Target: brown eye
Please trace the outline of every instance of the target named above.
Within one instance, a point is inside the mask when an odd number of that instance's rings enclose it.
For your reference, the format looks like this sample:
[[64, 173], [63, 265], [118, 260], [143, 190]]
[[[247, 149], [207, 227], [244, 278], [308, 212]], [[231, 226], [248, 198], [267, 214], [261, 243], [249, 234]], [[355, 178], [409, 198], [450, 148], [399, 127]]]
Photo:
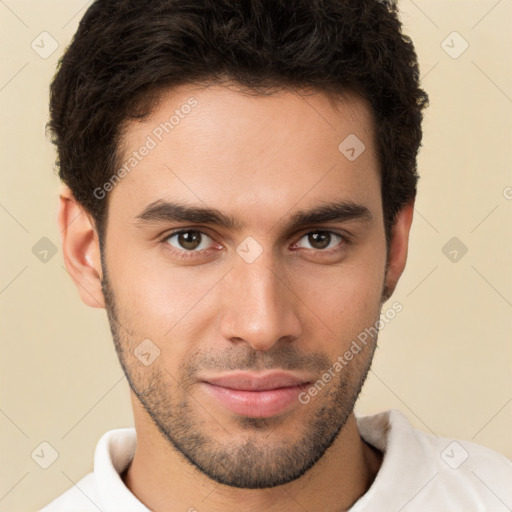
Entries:
[[187, 231], [182, 231], [171, 234], [166, 240], [173, 247], [182, 251], [194, 251], [206, 249], [208, 248], [207, 243], [205, 244], [204, 240], [211, 238], [201, 231], [193, 230], [189, 230]]
[[[300, 239], [307, 239], [307, 241], [310, 245], [312, 249], [321, 251], [335, 247], [340, 244], [340, 242], [344, 241], [344, 237], [336, 233], [329, 231], [314, 231], [305, 235]], [[300, 247], [300, 241], [299, 244]]]

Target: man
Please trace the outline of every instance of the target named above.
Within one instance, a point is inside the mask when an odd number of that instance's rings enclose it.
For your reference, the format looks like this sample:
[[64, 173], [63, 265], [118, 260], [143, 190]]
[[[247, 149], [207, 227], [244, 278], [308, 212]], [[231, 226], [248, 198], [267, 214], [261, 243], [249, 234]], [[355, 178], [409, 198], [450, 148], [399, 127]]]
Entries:
[[415, 430], [398, 410], [356, 419], [353, 409], [372, 362], [383, 304], [390, 298], [405, 267], [417, 180], [416, 160], [427, 96], [420, 88], [414, 45], [402, 32], [395, 5], [375, 0], [219, 0], [97, 1], [88, 9], [51, 85], [50, 125], [58, 151], [62, 188], [59, 216], [65, 264], [87, 306], [106, 308], [117, 353], [130, 385], [135, 428], [108, 431], [97, 444], [94, 471], [42, 510], [191, 511], [277, 510], [281, 511], [507, 510], [512, 504], [512, 464], [503, 456], [476, 444], [440, 438]]

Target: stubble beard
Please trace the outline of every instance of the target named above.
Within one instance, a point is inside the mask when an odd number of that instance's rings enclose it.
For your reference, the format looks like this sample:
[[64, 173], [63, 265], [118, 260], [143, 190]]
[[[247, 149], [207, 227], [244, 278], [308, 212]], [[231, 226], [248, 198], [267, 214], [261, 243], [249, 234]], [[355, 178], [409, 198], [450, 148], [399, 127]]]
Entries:
[[[220, 442], [213, 437], [208, 422], [217, 421], [207, 414], [203, 414], [207, 421], [201, 419], [197, 411], [201, 406], [187, 388], [193, 374], [191, 366], [184, 366], [177, 379], [157, 364], [142, 368], [133, 357], [133, 349], [138, 342], [119, 323], [116, 301], [105, 267], [102, 282], [105, 304], [116, 351], [130, 387], [169, 445], [206, 476], [218, 483], [232, 487], [249, 489], [270, 488], [288, 483], [301, 477], [321, 459], [340, 434], [353, 410], [370, 368], [377, 340], [365, 347], [357, 356], [359, 360], [358, 376], [354, 374], [354, 364], [347, 365], [340, 371], [337, 379], [332, 381], [307, 404], [293, 408], [290, 413], [270, 418], [235, 417], [228, 427], [217, 422], [214, 428], [226, 430], [225, 443]], [[306, 417], [295, 440], [286, 439], [280, 433], [280, 424], [284, 425], [289, 414], [300, 414], [303, 410]], [[239, 368], [256, 370], [265, 367], [283, 368], [279, 365], [270, 366], [268, 359], [261, 363], [254, 350], [250, 349], [239, 361]], [[323, 360], [324, 370], [330, 365], [325, 355]]]

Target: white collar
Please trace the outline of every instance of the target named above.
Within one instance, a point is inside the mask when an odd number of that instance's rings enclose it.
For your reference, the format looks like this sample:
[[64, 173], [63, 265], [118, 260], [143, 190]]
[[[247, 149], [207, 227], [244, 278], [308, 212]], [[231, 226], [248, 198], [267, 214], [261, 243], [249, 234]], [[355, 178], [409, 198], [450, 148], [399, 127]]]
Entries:
[[[349, 512], [358, 512], [365, 509], [371, 502], [374, 496], [378, 496], [379, 503], [383, 506], [382, 510], [386, 510], [386, 505], [406, 502], [417, 481], [428, 481], [436, 471], [435, 465], [429, 462], [425, 452], [426, 448], [405, 416], [399, 410], [390, 410], [375, 415], [357, 417], [358, 430], [364, 440], [384, 453], [382, 464], [374, 481], [368, 490], [351, 508]], [[94, 464], [95, 479], [100, 499], [106, 510], [114, 512], [148, 512], [149, 509], [138, 500], [125, 485], [120, 476], [133, 458], [137, 442], [134, 427], [111, 430], [105, 433], [98, 442], [95, 453]], [[401, 481], [395, 485], [389, 485], [398, 474]], [[426, 464], [418, 466], [418, 460], [423, 460]]]

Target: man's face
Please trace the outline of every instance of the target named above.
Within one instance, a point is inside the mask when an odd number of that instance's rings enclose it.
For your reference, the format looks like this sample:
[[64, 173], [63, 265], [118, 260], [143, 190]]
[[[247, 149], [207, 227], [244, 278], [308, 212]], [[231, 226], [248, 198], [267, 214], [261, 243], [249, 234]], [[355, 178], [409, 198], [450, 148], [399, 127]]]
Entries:
[[[117, 351], [134, 393], [165, 439], [206, 475], [226, 485], [252, 488], [277, 486], [299, 477], [321, 457], [336, 438], [351, 412], [370, 365], [376, 339], [371, 341], [307, 403], [298, 397], [323, 375], [363, 331], [378, 321], [385, 287], [386, 251], [378, 164], [371, 112], [366, 103], [349, 95], [335, 106], [324, 94], [302, 95], [287, 91], [267, 97], [245, 95], [221, 86], [202, 89], [186, 86], [167, 93], [149, 119], [129, 124], [121, 146], [123, 163], [137, 152], [137, 163], [110, 193], [103, 270], [103, 292]], [[176, 221], [161, 207], [156, 214], [147, 212], [157, 201], [215, 210], [236, 221], [236, 225], [210, 223], [204, 218]], [[298, 212], [309, 212], [334, 203], [342, 206], [340, 214], [327, 220], [291, 225]], [[160, 123], [167, 122], [177, 109], [180, 113], [166, 133]], [[349, 148], [337, 148], [348, 137]]]

